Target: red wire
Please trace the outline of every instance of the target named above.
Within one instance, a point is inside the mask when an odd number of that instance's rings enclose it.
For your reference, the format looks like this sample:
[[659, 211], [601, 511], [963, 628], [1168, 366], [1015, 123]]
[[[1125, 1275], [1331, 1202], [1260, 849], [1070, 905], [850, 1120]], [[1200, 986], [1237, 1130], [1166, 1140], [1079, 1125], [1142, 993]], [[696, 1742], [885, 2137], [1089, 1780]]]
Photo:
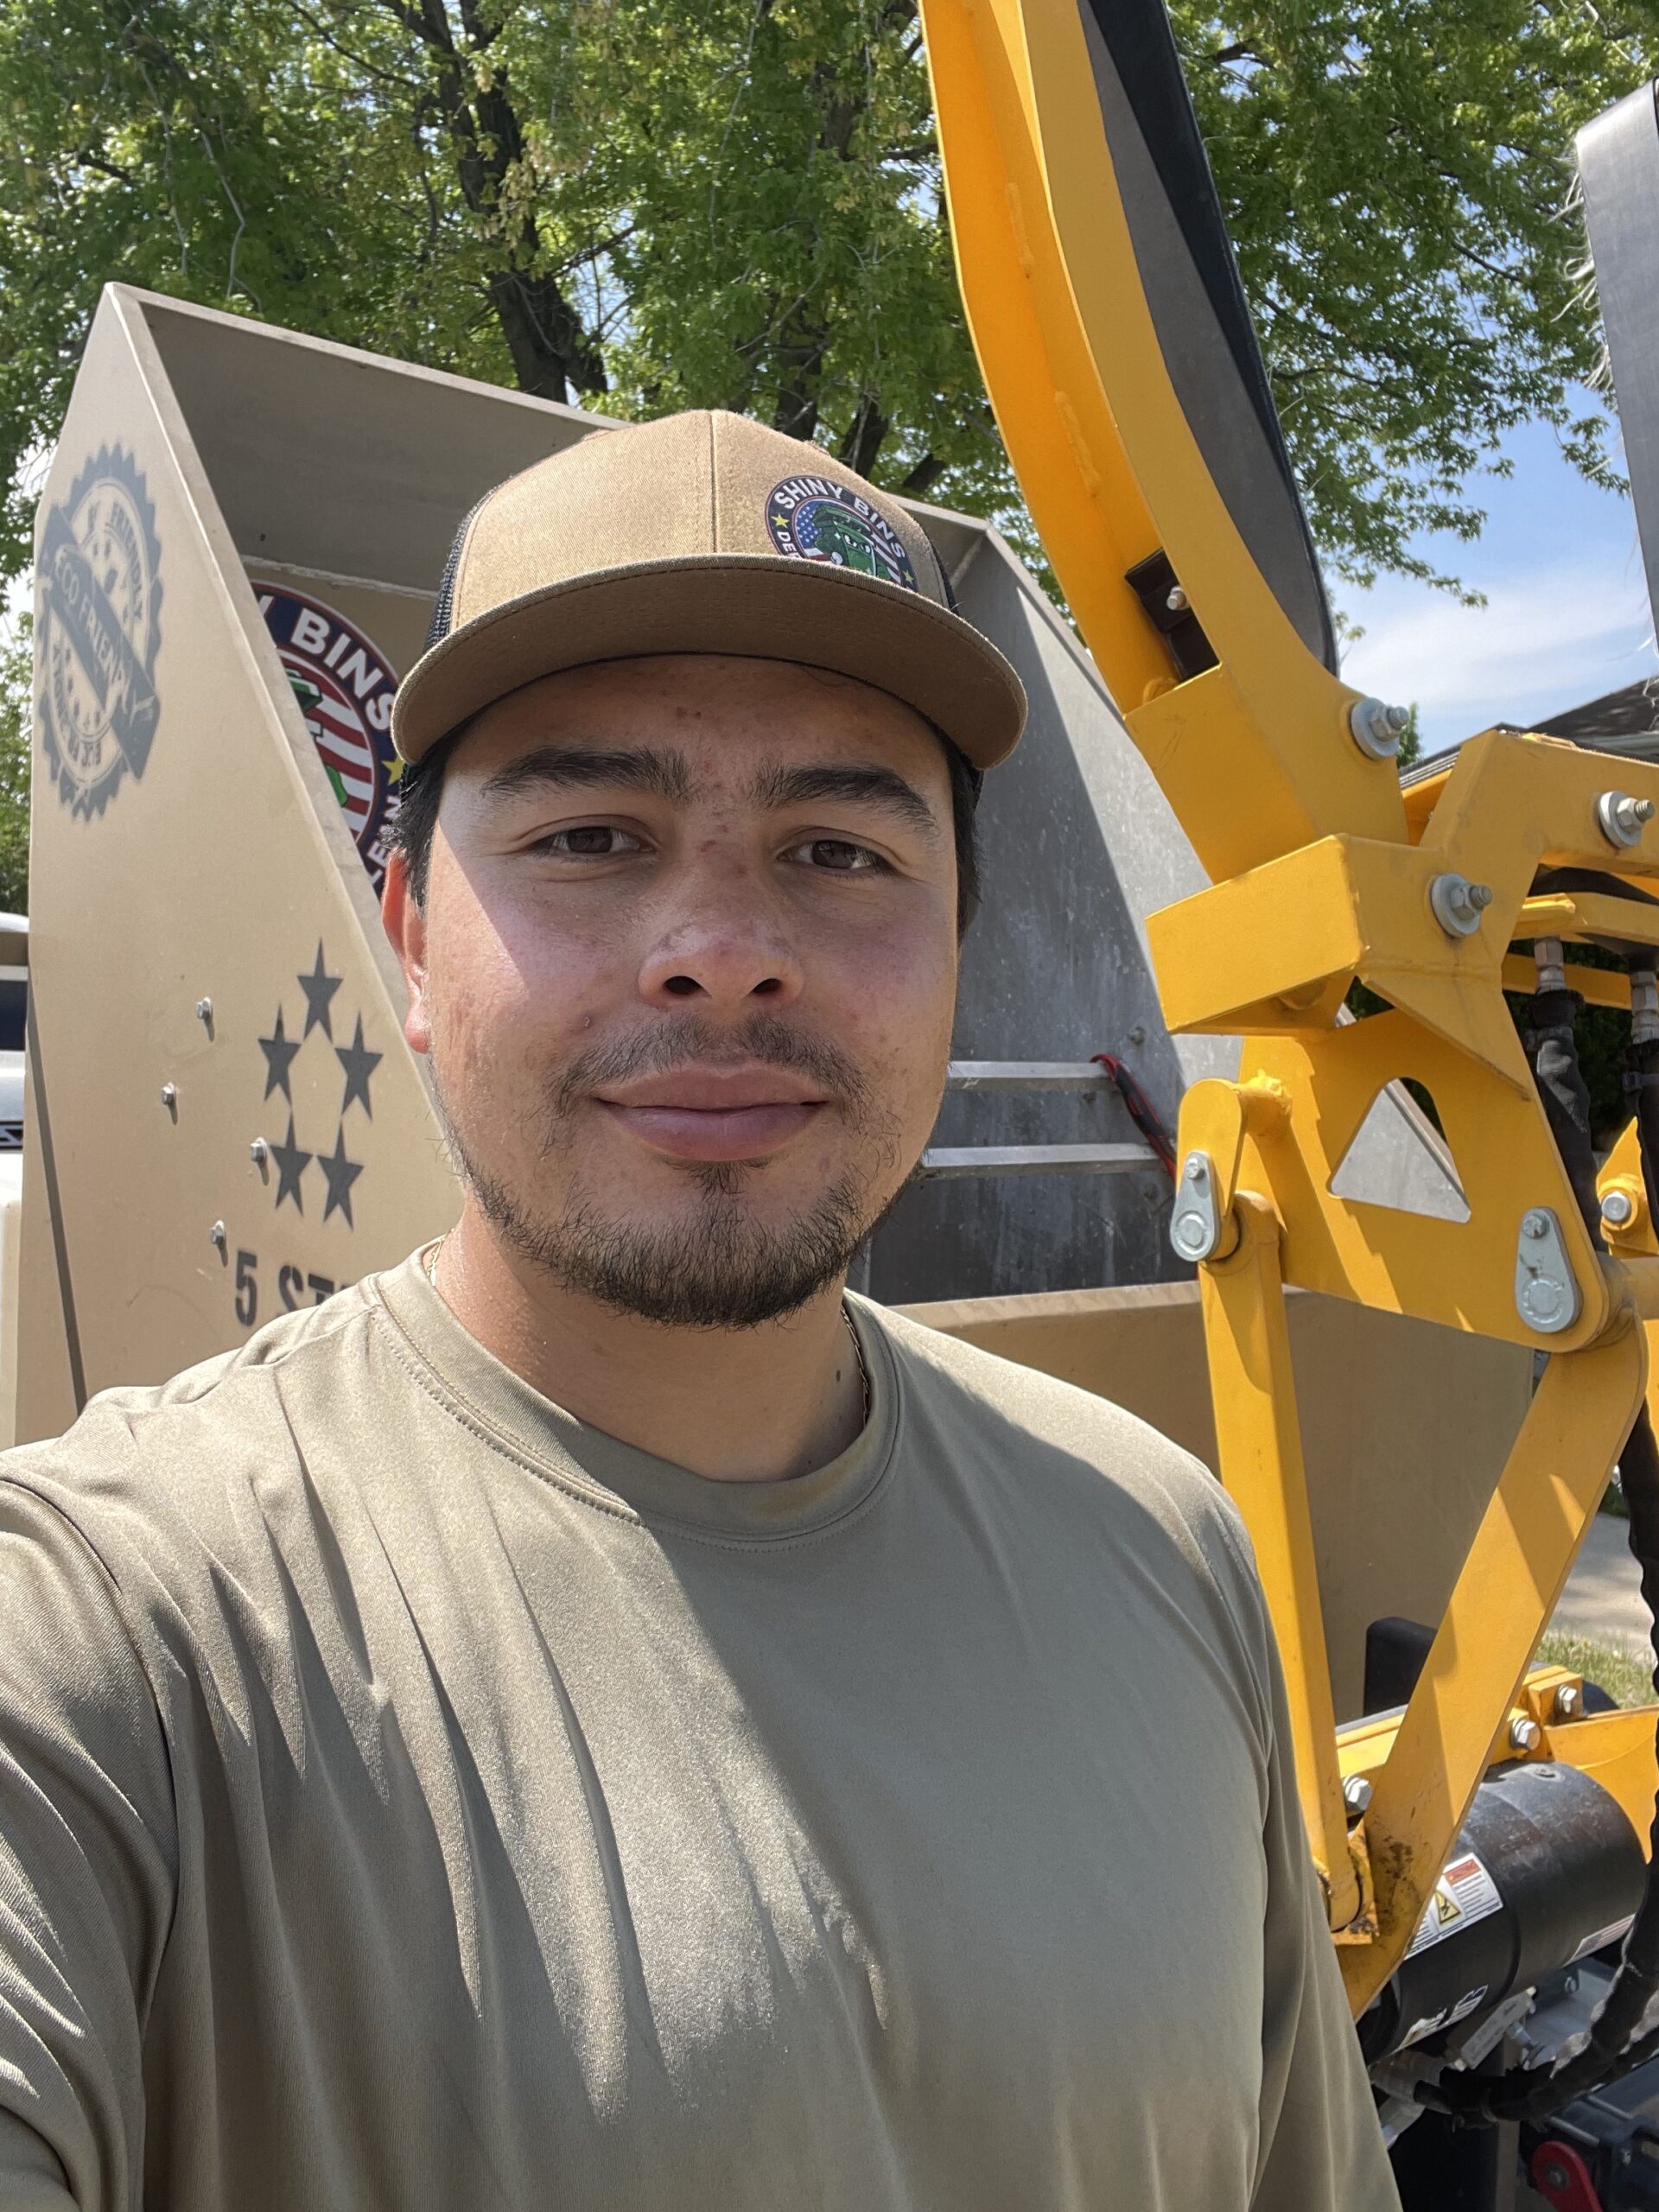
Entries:
[[1128, 1068], [1115, 1055], [1102, 1053], [1091, 1056], [1093, 1062], [1103, 1066], [1117, 1089], [1133, 1122], [1173, 1179], [1178, 1169], [1175, 1146], [1147, 1095]]

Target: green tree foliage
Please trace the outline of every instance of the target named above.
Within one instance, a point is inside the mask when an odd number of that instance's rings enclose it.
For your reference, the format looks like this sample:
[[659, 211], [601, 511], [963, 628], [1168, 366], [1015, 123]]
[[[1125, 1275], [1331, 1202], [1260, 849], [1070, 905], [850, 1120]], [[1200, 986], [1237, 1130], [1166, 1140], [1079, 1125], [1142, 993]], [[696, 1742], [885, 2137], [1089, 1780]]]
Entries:
[[[743, 409], [829, 446], [887, 486], [998, 516], [1034, 555], [957, 308], [915, 0], [0, 0], [0, 575], [18, 574], [29, 557], [27, 466], [54, 438], [101, 284], [111, 277], [628, 417], [706, 404]], [[1590, 475], [1608, 475], [1601, 423], [1572, 404], [1598, 357], [1595, 311], [1575, 273], [1583, 237], [1567, 194], [1574, 128], [1659, 67], [1659, 16], [1526, 0], [1263, 0], [1257, 6], [1173, 0], [1174, 22], [1318, 542], [1339, 574], [1430, 573], [1420, 533], [1476, 534], [1479, 476], [1507, 427], [1541, 415]]]
[[[910, 0], [0, 0], [0, 462], [7, 470], [54, 433], [100, 284], [111, 276], [410, 359], [629, 416], [709, 404], [754, 411], [918, 493], [944, 482], [979, 505], [1008, 501], [1009, 481], [963, 329], [939, 208], [925, 67]], [[13, 499], [0, 558], [15, 569], [22, 556], [28, 516]]]
[[29, 625], [24, 620], [9, 642], [0, 648], [0, 912], [22, 913], [28, 911], [29, 818], [29, 685], [31, 655]]
[[1364, 582], [1381, 568], [1447, 582], [1409, 536], [1433, 531], [1466, 540], [1479, 533], [1478, 479], [1506, 429], [1531, 418], [1553, 423], [1569, 458], [1594, 480], [1613, 483], [1603, 417], [1574, 404], [1574, 389], [1598, 379], [1601, 343], [1573, 185], [1572, 140], [1582, 124], [1659, 72], [1659, 13], [1645, 0], [1593, 9], [1560, 0], [1270, 0], [1255, 8], [1174, 3], [1186, 69], [1317, 540], [1343, 575]]
[[[740, 407], [830, 444], [889, 484], [996, 510], [1014, 499], [957, 308], [914, 0], [0, 0], [0, 461], [6, 475], [54, 433], [100, 284], [112, 276], [626, 416], [706, 403]], [[1175, 26], [1319, 543], [1344, 574], [1424, 568], [1405, 541], [1427, 526], [1471, 535], [1480, 518], [1468, 490], [1506, 427], [1542, 415], [1590, 474], [1606, 473], [1600, 423], [1571, 404], [1598, 357], [1595, 312], [1575, 274], [1583, 238], [1567, 194], [1573, 130], [1659, 66], [1659, 16], [1589, 11], [1571, 0], [1281, 0], [1222, 8], [1175, 0]], [[22, 560], [27, 516], [14, 498], [0, 556]]]

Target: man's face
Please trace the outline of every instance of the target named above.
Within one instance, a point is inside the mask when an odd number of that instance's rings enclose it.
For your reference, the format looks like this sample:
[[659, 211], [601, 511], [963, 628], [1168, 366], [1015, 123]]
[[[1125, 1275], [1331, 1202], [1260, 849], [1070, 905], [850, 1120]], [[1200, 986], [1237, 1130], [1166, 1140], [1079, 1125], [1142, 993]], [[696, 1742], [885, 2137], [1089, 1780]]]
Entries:
[[840, 1274], [918, 1157], [938, 1109], [957, 982], [956, 874], [949, 776], [940, 741], [916, 713], [869, 686], [791, 664], [701, 655], [637, 659], [563, 672], [511, 694], [479, 717], [456, 747], [445, 778], [423, 914], [410, 905], [400, 862], [388, 878], [387, 921], [410, 981], [409, 1042], [430, 1055], [444, 1112], [475, 1200], [513, 1254], [615, 1308], [677, 1325], [746, 1326], [792, 1310]]

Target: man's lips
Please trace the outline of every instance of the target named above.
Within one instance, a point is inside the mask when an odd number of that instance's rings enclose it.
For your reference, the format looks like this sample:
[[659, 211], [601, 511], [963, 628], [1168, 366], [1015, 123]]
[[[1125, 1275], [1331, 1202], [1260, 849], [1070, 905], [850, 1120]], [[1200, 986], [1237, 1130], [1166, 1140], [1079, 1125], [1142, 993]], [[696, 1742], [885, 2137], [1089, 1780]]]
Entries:
[[722, 1070], [705, 1066], [689, 1068], [617, 1086], [595, 1102], [610, 1116], [656, 1150], [675, 1158], [715, 1161], [753, 1159], [773, 1151], [802, 1131], [827, 1103], [806, 1081], [785, 1071], [761, 1066]]

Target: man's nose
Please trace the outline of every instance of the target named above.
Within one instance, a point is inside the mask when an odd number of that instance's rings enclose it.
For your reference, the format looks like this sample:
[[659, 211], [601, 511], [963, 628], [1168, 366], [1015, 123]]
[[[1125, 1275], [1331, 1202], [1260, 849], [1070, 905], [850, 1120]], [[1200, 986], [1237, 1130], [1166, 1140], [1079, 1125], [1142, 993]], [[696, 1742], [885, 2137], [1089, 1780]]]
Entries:
[[642, 963], [639, 984], [642, 995], [652, 1006], [684, 1007], [688, 1002], [700, 1002], [709, 1011], [752, 1007], [754, 1002], [778, 1010], [799, 997], [804, 982], [800, 961], [771, 917], [723, 898], [702, 914], [682, 916], [669, 928]]

